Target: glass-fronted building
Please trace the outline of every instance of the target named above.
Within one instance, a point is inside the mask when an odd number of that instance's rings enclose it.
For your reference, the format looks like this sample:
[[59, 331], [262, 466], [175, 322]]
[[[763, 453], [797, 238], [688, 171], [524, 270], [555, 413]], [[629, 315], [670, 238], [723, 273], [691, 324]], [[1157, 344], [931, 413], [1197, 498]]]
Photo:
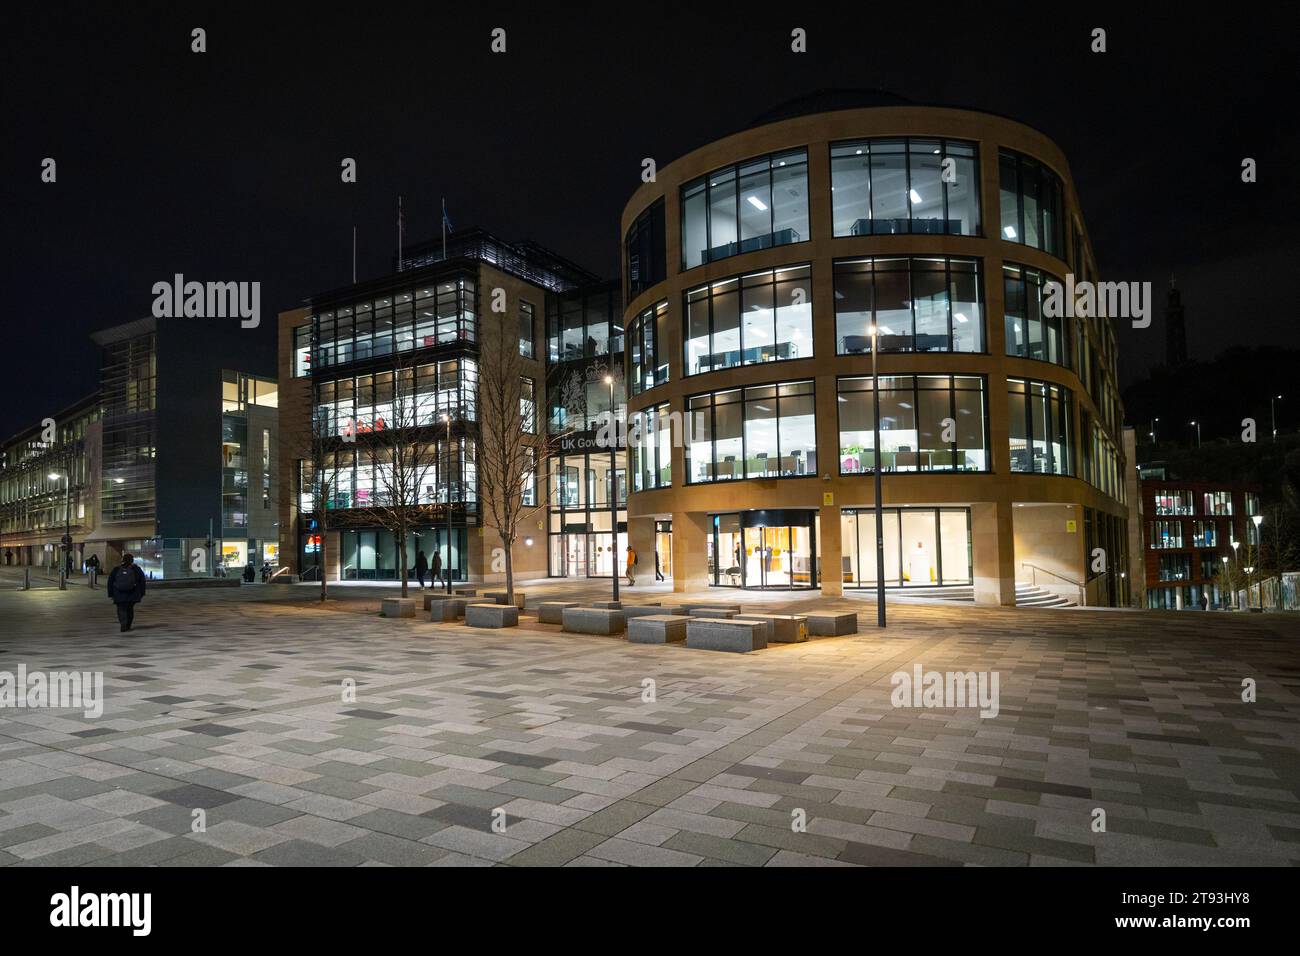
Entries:
[[[390, 275], [311, 297], [311, 307], [280, 315], [282, 420], [285, 426], [281, 478], [293, 489], [280, 510], [282, 548], [303, 580], [396, 581], [405, 547], [408, 572], [421, 549], [457, 582], [501, 580], [504, 569], [480, 465], [484, 436], [482, 387], [491, 343], [503, 341], [518, 352], [521, 443], [535, 459], [520, 499], [525, 513], [512, 559], [516, 581], [535, 576], [587, 574], [609, 565], [608, 458], [586, 454], [610, 408], [607, 374], [617, 375], [615, 407], [623, 407], [623, 341], [619, 288], [536, 244], [506, 242], [479, 229], [412, 247]], [[391, 511], [399, 507], [409, 516], [409, 530], [400, 542]], [[410, 475], [414, 487], [394, 501], [395, 476]], [[626, 497], [622, 452], [618, 451], [616, 493]], [[405, 452], [413, 458], [407, 466], [393, 460]]]
[[[1045, 300], [1054, 283], [1095, 281], [1098, 273], [1067, 163], [1058, 146], [1034, 128], [994, 115], [891, 101], [827, 108], [814, 97], [663, 166], [626, 204], [622, 220], [630, 457], [629, 528], [632, 547], [673, 567], [674, 586], [841, 590], [854, 588], [949, 589], [983, 603], [1014, 604], [1018, 588], [1045, 591], [1071, 603], [1126, 604], [1127, 533], [1113, 319], [1062, 317]], [[876, 560], [874, 477], [883, 474], [884, 559]]]

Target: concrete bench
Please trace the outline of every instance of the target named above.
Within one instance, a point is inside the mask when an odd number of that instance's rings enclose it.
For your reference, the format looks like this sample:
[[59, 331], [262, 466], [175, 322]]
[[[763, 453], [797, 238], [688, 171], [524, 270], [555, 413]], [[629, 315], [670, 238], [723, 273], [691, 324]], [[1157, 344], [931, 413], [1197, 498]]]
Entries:
[[727, 619], [736, 617], [740, 612], [731, 609], [700, 607], [691, 608], [688, 616], [704, 618], [718, 618]]
[[767, 623], [762, 621], [738, 621], [734, 619], [703, 619], [695, 618], [687, 621], [686, 646], [695, 649], [716, 650], [742, 653], [765, 648], [767, 644], [766, 635]]
[[513, 605], [485, 604], [466, 604], [465, 611], [465, 624], [470, 627], [495, 629], [500, 628], [518, 626], [519, 608]]
[[414, 618], [416, 614], [416, 604], [414, 599], [408, 598], [398, 598], [394, 599], [382, 599], [381, 604], [381, 615], [388, 618]]
[[763, 627], [763, 634], [764, 640], [770, 643], [773, 637], [774, 627], [772, 622], [764, 617], [749, 615], [732, 615], [727, 618], [731, 620], [748, 623], [752, 622], [761, 624]]
[[464, 617], [466, 613], [467, 600], [463, 598], [444, 598], [442, 599], [426, 600], [426, 607], [429, 612], [431, 622], [437, 622], [454, 621]]
[[817, 636], [839, 636], [858, 633], [857, 612], [817, 612], [806, 615], [808, 635]]
[[[501, 605], [506, 604], [506, 592], [501, 591], [495, 592], [485, 592], [483, 598]], [[525, 606], [525, 595], [523, 591], [516, 590], [514, 593], [514, 606], [521, 609]]]
[[592, 601], [583, 606], [608, 609], [622, 609], [622, 601]]
[[567, 632], [603, 635], [621, 634], [625, 629], [625, 618], [621, 609], [610, 609], [587, 607], [569, 607], [562, 610], [563, 630]]
[[743, 619], [765, 620], [772, 624], [767, 636], [769, 642], [793, 643], [806, 641], [808, 637], [807, 617], [803, 615], [761, 614], [748, 613], [743, 615]]
[[694, 619], [670, 614], [636, 616], [627, 622], [627, 638], [630, 643], [661, 644], [686, 640], [687, 624]]
[[671, 613], [661, 606], [655, 605], [635, 605], [622, 607], [625, 619], [631, 619], [637, 617], [652, 615], [663, 615]]
[[568, 608], [581, 606], [579, 602], [544, 602], [538, 605], [538, 619], [540, 623], [563, 624], [563, 611]]
[[700, 611], [725, 610], [738, 614], [742, 611], [739, 604], [701, 604], [687, 603], [673, 608], [671, 613], [687, 616], [691, 616]]

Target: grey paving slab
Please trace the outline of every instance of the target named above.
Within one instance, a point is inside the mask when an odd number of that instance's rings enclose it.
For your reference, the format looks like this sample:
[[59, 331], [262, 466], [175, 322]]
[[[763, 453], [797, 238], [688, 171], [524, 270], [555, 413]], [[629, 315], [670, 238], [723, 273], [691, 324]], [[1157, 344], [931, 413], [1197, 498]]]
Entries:
[[[414, 646], [405, 623], [375, 619], [384, 588], [340, 588], [323, 610], [307, 588], [152, 594], [128, 642], [90, 594], [0, 591], [0, 617], [10, 628], [4, 658], [35, 668], [104, 671], [106, 714], [7, 713], [0, 729], [0, 865], [1041, 865], [1300, 865], [1299, 623], [1281, 615], [1222, 615], [1209, 632], [1193, 614], [896, 606], [888, 629], [727, 655], [568, 633], [527, 616], [507, 633], [422, 623], [437, 639]], [[999, 714], [986, 720], [969, 708], [893, 706], [891, 675], [928, 670], [1000, 673]], [[860, 611], [860, 600], [745, 593], [743, 604], [753, 614]], [[586, 582], [527, 582], [530, 598], [587, 604], [606, 595]], [[631, 597], [711, 603], [734, 597], [636, 588]], [[1238, 688], [1245, 675], [1258, 681], [1259, 701], [1243, 705]], [[1088, 825], [1094, 807], [1107, 809], [1109, 830], [1094, 835]], [[207, 813], [207, 833], [190, 832], [196, 808]], [[506, 812], [507, 833], [491, 831], [492, 810]], [[644, 680], [654, 680], [655, 700], [642, 700]]]

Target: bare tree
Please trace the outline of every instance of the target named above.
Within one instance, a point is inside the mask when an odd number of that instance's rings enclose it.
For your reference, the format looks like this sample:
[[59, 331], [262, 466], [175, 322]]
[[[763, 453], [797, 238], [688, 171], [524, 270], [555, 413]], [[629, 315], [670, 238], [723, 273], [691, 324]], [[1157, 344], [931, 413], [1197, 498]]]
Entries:
[[432, 481], [437, 453], [438, 420], [435, 413], [436, 389], [436, 366], [430, 363], [417, 368], [407, 355], [395, 362], [394, 372], [376, 374], [374, 421], [360, 425], [356, 440], [359, 461], [367, 461], [372, 469], [374, 485], [370, 500], [353, 514], [354, 519], [382, 527], [393, 533], [398, 544], [398, 573], [403, 598], [408, 595], [407, 537], [423, 521], [432, 521], [434, 489]]
[[516, 333], [509, 332], [504, 322], [485, 322], [478, 382], [479, 435], [477, 453], [480, 500], [500, 538], [504, 553], [506, 603], [514, 603], [513, 549], [523, 523], [537, 513], [546, 511], [547, 485], [539, 473], [552, 449], [544, 423], [539, 421], [537, 383], [529, 387]]

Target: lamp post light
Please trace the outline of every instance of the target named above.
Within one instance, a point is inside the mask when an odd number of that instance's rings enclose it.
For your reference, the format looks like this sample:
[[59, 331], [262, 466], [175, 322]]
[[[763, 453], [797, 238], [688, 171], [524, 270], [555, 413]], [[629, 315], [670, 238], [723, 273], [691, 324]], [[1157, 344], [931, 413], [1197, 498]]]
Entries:
[[65, 531], [61, 541], [60, 576], [60, 589], [65, 590], [71, 556], [70, 513], [70, 461], [64, 473], [50, 472], [47, 477], [52, 481], [56, 481], [62, 478], [65, 484]]
[[610, 428], [609, 432], [610, 448], [609, 487], [611, 527], [611, 568], [612, 598], [616, 603], [619, 599], [619, 587], [617, 533], [617, 497], [616, 452], [617, 442], [616, 433], [614, 379], [612, 375], [606, 375], [604, 379], [609, 388], [610, 406]]
[[452, 491], [451, 468], [452, 455], [451, 442], [451, 418], [449, 413], [445, 413], [441, 416], [447, 427], [446, 439], [447, 467], [446, 529], [447, 539], [447, 559], [445, 563], [446, 581], [446, 591], [449, 597], [452, 592], [452, 570], [451, 566], [452, 548]]
[[1195, 427], [1197, 439], [1196, 446], [1197, 449], [1201, 448], [1201, 426], [1199, 420], [1193, 420], [1188, 424]]
[[1151, 420], [1151, 423], [1149, 433], [1152, 445], [1157, 445], [1157, 426], [1160, 420], [1158, 416]]
[[1225, 588], [1230, 591], [1230, 586], [1227, 575], [1228, 573], [1228, 557], [1225, 555], [1220, 558], [1223, 564], [1223, 574], [1222, 578]]
[[873, 442], [875, 462], [874, 475], [875, 506], [876, 556], [876, 579], [877, 626], [881, 629], [886, 628], [886, 613], [884, 575], [883, 518], [882, 485], [882, 460], [880, 434], [880, 412], [878, 362], [879, 340], [879, 326], [874, 320], [869, 329], [871, 338], [874, 421], [873, 434]]
[[1274, 443], [1277, 437], [1277, 432], [1275, 408], [1275, 403], [1284, 397], [1280, 394], [1270, 397], [1271, 424], [1272, 428], [1271, 432]]

